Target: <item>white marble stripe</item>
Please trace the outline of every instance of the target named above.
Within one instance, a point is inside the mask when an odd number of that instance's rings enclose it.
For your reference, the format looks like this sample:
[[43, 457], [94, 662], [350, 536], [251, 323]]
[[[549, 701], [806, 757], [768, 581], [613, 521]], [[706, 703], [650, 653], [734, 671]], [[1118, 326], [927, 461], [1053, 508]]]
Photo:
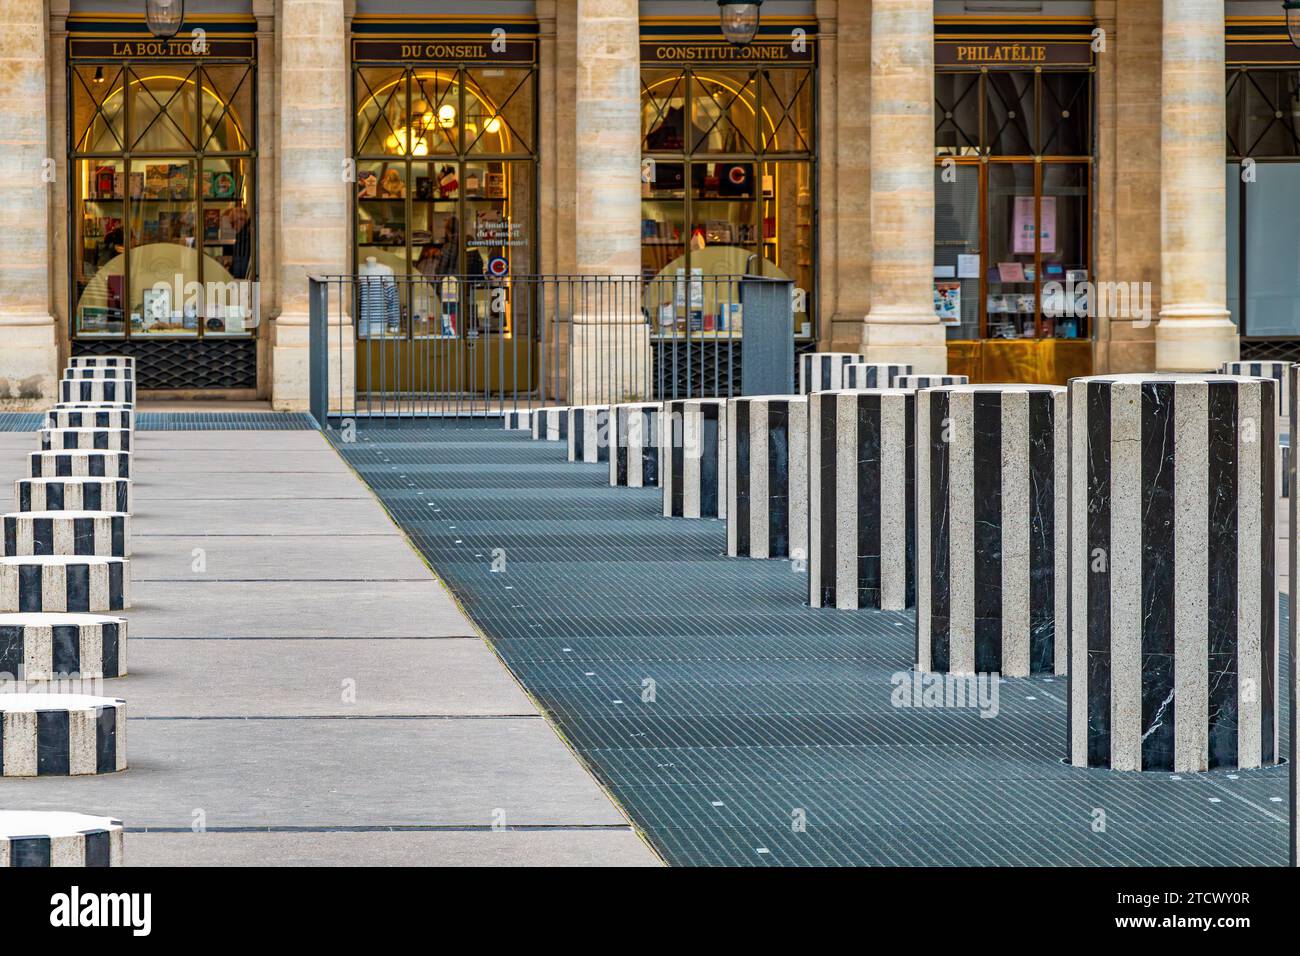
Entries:
[[768, 458], [770, 427], [769, 422], [771, 406], [769, 400], [751, 402], [749, 427], [750, 435], [750, 555], [764, 558], [769, 554], [768, 513], [769, 509]]
[[1015, 677], [1026, 676], [1030, 673], [1030, 560], [1029, 395], [1028, 391], [1004, 391], [1001, 396], [1001, 494], [1002, 600], [1002, 675]]
[[1261, 426], [1263, 410], [1262, 389], [1257, 383], [1243, 383], [1238, 389], [1238, 449], [1237, 504], [1238, 539], [1237, 560], [1237, 683], [1238, 715], [1237, 728], [1238, 766], [1244, 769], [1258, 767], [1262, 757], [1262, 700], [1263, 690], [1261, 649], [1262, 601], [1261, 535], [1262, 529], [1261, 470], [1265, 453], [1275, 451], [1265, 448]]
[[[820, 475], [825, 467], [835, 467], [822, 461], [823, 400], [814, 396], [809, 399], [809, 424], [811, 436], [808, 449], [808, 470], [813, 477], [809, 491], [809, 515], [810, 525], [814, 530], [808, 557], [808, 573], [810, 606], [821, 607], [822, 553], [821, 531], [822, 507], [836, 508], [837, 501], [827, 503], [822, 500]], [[836, 553], [838, 557], [840, 542], [836, 541]], [[837, 496], [840, 491], [837, 483]]]
[[1069, 545], [1068, 523], [1070, 519], [1069, 482], [1069, 461], [1070, 449], [1068, 432], [1069, 394], [1063, 390], [1053, 395], [1054, 453], [1053, 457], [1055, 510], [1053, 551], [1054, 561], [1054, 606], [1055, 610], [1054, 673], [1063, 676], [1069, 674], [1068, 634], [1070, 622], [1068, 613], [1069, 599], [1068, 549]]
[[1209, 530], [1208, 441], [1208, 384], [1188, 382], [1177, 385], [1174, 406], [1174, 547], [1173, 562], [1175, 598], [1174, 605], [1174, 769], [1179, 772], [1198, 772], [1208, 768], [1208, 561], [1206, 546]]
[[736, 413], [734, 404], [729, 402], [727, 418], [725, 425], [728, 436], [728, 447], [725, 454], [728, 475], [726, 496], [728, 517], [726, 522], [728, 555], [736, 555], [738, 546], [738, 522], [732, 518], [737, 514], [737, 505], [736, 498], [738, 486], [737, 432], [737, 422], [739, 417]]
[[[1086, 382], [1075, 381], [1069, 387], [1069, 414], [1066, 426], [1069, 431], [1069, 498], [1068, 513], [1063, 508], [1058, 515], [1068, 515], [1069, 527], [1066, 535], [1071, 566], [1068, 651], [1069, 655], [1070, 737], [1070, 761], [1076, 766], [1087, 766], [1088, 661], [1087, 618], [1087, 594], [1089, 561], [1087, 531], [1087, 493], [1088, 427]], [[1061, 636], [1067, 632], [1063, 630], [1058, 633], [1058, 661], [1060, 657]]]
[[932, 510], [930, 504], [930, 404], [935, 393], [918, 392], [915, 406], [915, 484], [917, 536], [916, 547], [917, 603], [916, 617], [917, 651], [917, 668], [924, 673], [933, 670], [930, 640], [931, 622], [930, 580], [931, 568], [930, 550]]
[[808, 513], [808, 493], [809, 475], [807, 465], [809, 438], [808, 426], [809, 402], [805, 399], [788, 401], [788, 431], [789, 437], [788, 460], [789, 474], [787, 483], [789, 499], [787, 503], [789, 524], [789, 544], [791, 556], [795, 557], [806, 556], [808, 551], [809, 526]]
[[[880, 489], [881, 541], [881, 609], [886, 610], [903, 610], [906, 606], [907, 563], [905, 550], [907, 509], [906, 468], [906, 431], [907, 397], [903, 395], [881, 396], [881, 485]], [[901, 555], [901, 560], [892, 559], [893, 554]]]
[[[829, 503], [834, 512], [836, 566], [835, 571], [836, 607], [843, 609], [858, 608], [858, 567], [859, 563], [858, 530], [860, 517], [858, 513], [858, 448], [860, 439], [858, 425], [858, 396], [850, 392], [836, 395], [835, 400], [837, 417], [836, 442], [836, 501]], [[809, 468], [810, 481], [809, 496], [819, 493], [820, 473]], [[821, 442], [818, 433], [813, 431], [810, 445]], [[818, 547], [810, 548], [811, 552], [820, 551]]]
[[949, 457], [950, 465], [949, 488], [950, 538], [949, 546], [950, 673], [975, 673], [974, 626], [974, 565], [970, 558], [974, 553], [974, 498], [972, 492], [974, 485], [974, 392], [949, 392]]
[[1141, 770], [1142, 596], [1142, 486], [1141, 433], [1142, 396], [1140, 384], [1124, 382], [1110, 385], [1111, 434], [1110, 439], [1110, 546], [1103, 559], [1109, 562], [1111, 617], [1110, 679], [1111, 683], [1111, 768], [1117, 770]]
[[[1290, 664], [1286, 679], [1289, 708], [1289, 733], [1288, 764], [1290, 803], [1289, 862], [1292, 868], [1300, 866], [1300, 760], [1300, 674], [1300, 666], [1296, 664], [1300, 650], [1300, 558], [1300, 533], [1296, 532], [1300, 518], [1300, 488], [1297, 484], [1300, 474], [1297, 464], [1297, 454], [1290, 455], [1288, 480], [1292, 490], [1287, 512], [1289, 529], [1287, 550], [1289, 626], [1287, 638]], [[1300, 422], [1300, 366], [1292, 365], [1288, 374], [1288, 407], [1291, 422]], [[1281, 711], [1276, 711], [1279, 724], [1281, 720]], [[1279, 665], [1279, 685], [1283, 673]]]

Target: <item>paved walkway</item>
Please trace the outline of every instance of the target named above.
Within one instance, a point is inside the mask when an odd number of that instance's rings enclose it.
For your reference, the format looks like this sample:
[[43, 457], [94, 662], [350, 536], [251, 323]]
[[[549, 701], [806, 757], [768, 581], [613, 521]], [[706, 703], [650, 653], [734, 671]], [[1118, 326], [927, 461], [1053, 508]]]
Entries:
[[[280, 430], [140, 431], [136, 434], [133, 586], [128, 677], [103, 686], [128, 701], [130, 770], [119, 775], [74, 779], [0, 780], [0, 808], [76, 810], [125, 820], [129, 865], [656, 864], [657, 859], [516, 683], [365, 487], [317, 432]], [[13, 479], [25, 473], [25, 455], [37, 446], [32, 432], [0, 433], [0, 508], [13, 510]]]

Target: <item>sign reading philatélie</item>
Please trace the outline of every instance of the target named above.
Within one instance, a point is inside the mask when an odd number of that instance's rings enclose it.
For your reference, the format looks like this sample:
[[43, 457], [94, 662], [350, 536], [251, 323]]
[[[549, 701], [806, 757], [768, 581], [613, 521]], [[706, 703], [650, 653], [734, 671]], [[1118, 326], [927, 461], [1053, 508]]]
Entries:
[[492, 63], [533, 63], [536, 56], [536, 40], [496, 38], [486, 34], [483, 38], [427, 39], [418, 38], [402, 39], [353, 39], [353, 60], [359, 62], [394, 61]]
[[73, 58], [118, 59], [253, 59], [257, 50], [253, 39], [230, 39], [205, 36], [200, 43], [194, 36], [179, 35], [170, 39], [98, 38], [69, 38], [69, 56]]
[[641, 41], [641, 59], [642, 63], [671, 63], [682, 62], [711, 63], [770, 62], [811, 63], [815, 58], [816, 37], [805, 36], [798, 38], [768, 39], [756, 40], [746, 46], [737, 46], [726, 41]]
[[1029, 66], [1090, 66], [1093, 62], [1092, 46], [1089, 40], [1069, 42], [1052, 41], [1014, 42], [992, 42], [983, 40], [959, 41], [943, 39], [935, 43], [935, 60], [937, 66], [997, 67], [1002, 66], [1024, 67]]

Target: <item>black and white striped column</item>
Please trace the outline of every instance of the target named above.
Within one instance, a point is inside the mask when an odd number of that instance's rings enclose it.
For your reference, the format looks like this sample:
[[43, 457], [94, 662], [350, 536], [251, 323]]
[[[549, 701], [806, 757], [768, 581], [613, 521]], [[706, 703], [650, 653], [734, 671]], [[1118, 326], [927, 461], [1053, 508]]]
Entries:
[[1128, 770], [1192, 772], [1216, 768], [1253, 768], [1278, 762], [1278, 643], [1274, 467], [1276, 414], [1276, 384], [1269, 379], [1151, 373], [1077, 378], [1070, 383], [1071, 619], [1069, 757], [1073, 765]]
[[914, 390], [924, 388], [940, 387], [969, 384], [968, 376], [962, 375], [901, 375], [896, 377], [893, 387]]
[[846, 367], [844, 375], [844, 387], [850, 389], [885, 388], [893, 388], [900, 377], [912, 374], [913, 366], [905, 364], [875, 363], [859, 362]]
[[917, 664], [921, 671], [958, 674], [997, 673], [1005, 677], [1067, 673], [1067, 401], [1064, 387], [1023, 385], [973, 385], [916, 391], [917, 465]]
[[1277, 394], [1276, 406], [1278, 418], [1290, 421], [1290, 370], [1293, 363], [1282, 361], [1239, 361], [1223, 363], [1218, 371], [1223, 374], [1234, 376], [1270, 378], [1276, 382]]
[[663, 490], [663, 513], [665, 517], [702, 518], [726, 518], [727, 432], [727, 401], [723, 399], [688, 399], [665, 402], [663, 415], [660, 420], [659, 461], [660, 484]]
[[[1297, 494], [1291, 495], [1288, 510], [1287, 552], [1289, 585], [1288, 592], [1288, 626], [1287, 641], [1290, 666], [1287, 672], [1285, 692], [1288, 696], [1289, 734], [1289, 863], [1292, 867], [1300, 866], [1300, 759], [1300, 667], [1296, 663], [1300, 658], [1300, 547], [1300, 533], [1296, 532], [1300, 518], [1300, 489]], [[1300, 365], [1292, 365], [1288, 372], [1288, 415], [1291, 422], [1300, 422]], [[1288, 455], [1286, 474], [1289, 486], [1296, 487], [1297, 481], [1296, 456]]]
[[849, 390], [816, 394], [809, 398], [809, 591], [811, 607], [901, 609], [916, 605], [915, 557], [916, 525], [913, 490], [915, 474], [915, 396], [907, 390]]
[[861, 362], [864, 358], [859, 354], [847, 353], [812, 352], [799, 355], [800, 381], [800, 394], [805, 395], [820, 391], [844, 388], [844, 369], [851, 364]]
[[90, 367], [105, 367], [118, 366], [135, 367], [135, 360], [133, 356], [110, 355], [83, 355], [79, 356], [72, 356], [69, 360], [69, 367], [75, 368]]
[[62, 378], [66, 380], [88, 380], [101, 379], [134, 380], [134, 368], [130, 366], [75, 366], [65, 368]]
[[107, 477], [130, 478], [130, 451], [105, 451], [75, 450], [71, 451], [47, 451], [31, 452], [29, 460], [31, 478], [54, 477]]
[[573, 462], [600, 463], [609, 461], [610, 447], [610, 405], [605, 405], [574, 406], [568, 410], [568, 461]]
[[659, 481], [658, 459], [659, 419], [662, 407], [660, 403], [625, 403], [611, 406], [610, 423], [613, 440], [613, 449], [610, 458], [610, 485], [618, 487], [656, 487]]
[[15, 693], [0, 696], [0, 777], [70, 776], [112, 773], [126, 769], [126, 706], [122, 699], [75, 694]]
[[45, 429], [132, 429], [134, 425], [134, 412], [130, 406], [105, 406], [75, 408], [65, 407], [57, 407], [46, 413]]
[[123, 823], [116, 819], [62, 811], [28, 811], [0, 810], [0, 868], [97, 868], [123, 866]]
[[0, 676], [19, 681], [47, 681], [74, 678], [114, 678], [127, 674], [127, 622], [124, 618], [95, 614], [63, 613], [0, 613]]
[[503, 426], [504, 430], [514, 430], [527, 431], [531, 430], [532, 412], [525, 410], [523, 411], [507, 411], [503, 413]]
[[18, 557], [0, 557], [0, 612], [90, 612], [99, 613], [125, 610], [130, 607], [130, 559], [118, 557], [74, 556], [22, 556]]
[[536, 409], [532, 415], [531, 427], [533, 440], [558, 441], [567, 441], [568, 431], [568, 418], [569, 406], [558, 406]]
[[731, 398], [727, 412], [727, 528], [728, 554], [734, 557], [806, 559], [808, 540], [808, 398], [804, 395]]
[[46, 451], [59, 450], [110, 450], [129, 451], [131, 447], [131, 430], [126, 428], [110, 429], [84, 428], [43, 428], [39, 433], [41, 449]]
[[15, 498], [18, 511], [96, 511], [131, 513], [131, 479], [87, 477], [68, 477], [64, 478], [32, 478], [20, 479], [15, 482]]
[[88, 555], [126, 557], [130, 555], [130, 517], [125, 513], [59, 510], [15, 512], [3, 515], [3, 555], [8, 556], [51, 555]]
[[95, 379], [73, 380], [65, 379], [60, 382], [59, 395], [61, 403], [88, 402], [134, 403], [134, 381], [117, 379]]

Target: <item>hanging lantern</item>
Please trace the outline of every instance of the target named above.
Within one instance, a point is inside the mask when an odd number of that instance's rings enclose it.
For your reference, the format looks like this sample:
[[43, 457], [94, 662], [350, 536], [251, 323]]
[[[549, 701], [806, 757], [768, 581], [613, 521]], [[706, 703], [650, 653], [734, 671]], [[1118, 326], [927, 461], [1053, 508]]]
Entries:
[[1284, 0], [1283, 5], [1289, 37], [1295, 47], [1300, 48], [1300, 0]]
[[146, 0], [146, 19], [149, 30], [157, 38], [168, 39], [176, 35], [182, 25], [184, 14], [184, 0]]
[[728, 41], [737, 46], [744, 46], [751, 42], [756, 34], [759, 26], [761, 0], [754, 0], [754, 2], [731, 2], [731, 0], [717, 0], [720, 8], [721, 31]]

